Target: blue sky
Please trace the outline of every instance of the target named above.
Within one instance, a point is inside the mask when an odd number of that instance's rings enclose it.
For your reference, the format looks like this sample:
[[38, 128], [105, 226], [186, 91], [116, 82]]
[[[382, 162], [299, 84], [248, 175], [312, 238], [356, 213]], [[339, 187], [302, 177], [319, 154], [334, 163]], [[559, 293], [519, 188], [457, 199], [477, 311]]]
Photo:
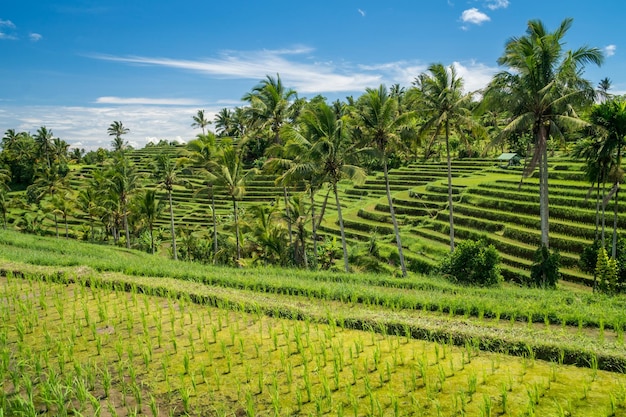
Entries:
[[508, 38], [523, 35], [529, 19], [541, 19], [551, 31], [567, 16], [575, 20], [565, 39], [568, 47], [593, 46], [605, 50], [606, 58], [603, 67], [586, 67], [585, 76], [595, 84], [605, 76], [613, 80], [613, 93], [626, 94], [626, 46], [621, 44], [626, 8], [622, 0], [606, 0], [602, 2], [546, 0], [381, 0], [245, 1], [83, 0], [3, 0], [0, 16], [0, 132], [10, 128], [33, 132], [43, 124], [71, 145], [92, 149], [111, 144], [106, 129], [113, 120], [121, 120], [130, 130], [127, 139], [137, 147], [157, 138], [189, 140], [198, 132], [190, 127], [195, 111], [203, 108], [211, 116], [221, 108], [242, 105], [240, 98], [266, 76], [279, 73], [284, 83], [306, 98], [321, 94], [331, 100], [360, 95], [366, 87], [399, 83], [406, 87], [433, 62], [456, 66], [469, 91], [483, 87], [499, 69], [496, 62]]

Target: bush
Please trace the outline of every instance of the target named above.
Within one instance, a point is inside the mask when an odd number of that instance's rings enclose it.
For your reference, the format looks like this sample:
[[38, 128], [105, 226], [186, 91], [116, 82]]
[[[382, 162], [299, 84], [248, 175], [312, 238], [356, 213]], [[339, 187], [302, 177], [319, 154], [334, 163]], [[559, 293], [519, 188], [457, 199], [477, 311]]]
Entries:
[[559, 270], [560, 264], [560, 254], [556, 250], [552, 252], [543, 244], [535, 253], [534, 262], [531, 267], [531, 271], [530, 280], [527, 285], [545, 288], [555, 288], [560, 276]]
[[615, 294], [617, 287], [618, 269], [616, 260], [609, 257], [605, 248], [601, 247], [597, 253], [597, 260], [595, 272], [599, 285], [599, 290], [607, 294]]
[[463, 240], [457, 246], [455, 251], [445, 257], [442, 262], [440, 267], [440, 271], [449, 277], [455, 282], [468, 285], [489, 286], [496, 285], [502, 281], [499, 265], [500, 257], [494, 246], [482, 240], [475, 241], [471, 240]]

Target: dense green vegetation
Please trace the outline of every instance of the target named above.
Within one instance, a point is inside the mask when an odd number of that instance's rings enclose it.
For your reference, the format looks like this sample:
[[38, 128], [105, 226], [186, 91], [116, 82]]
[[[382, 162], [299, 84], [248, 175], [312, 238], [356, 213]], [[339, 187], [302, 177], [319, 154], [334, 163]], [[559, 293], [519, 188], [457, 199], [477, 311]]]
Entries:
[[[268, 76], [242, 98], [248, 105], [220, 111], [214, 119], [216, 134], [206, 129], [211, 123], [202, 109], [191, 119], [202, 132], [185, 147], [163, 142], [133, 151], [123, 138], [130, 130], [120, 121], [111, 122], [112, 151], [101, 149], [83, 154], [42, 126], [34, 135], [9, 129], [4, 134], [0, 156], [0, 207], [4, 227], [30, 233], [114, 244], [187, 261], [240, 266], [260, 264], [352, 271], [387, 271], [404, 276], [409, 272], [435, 273], [446, 252], [455, 250], [455, 240], [482, 240], [498, 249], [503, 278], [521, 283], [546, 283], [545, 277], [533, 280], [530, 273], [536, 251], [542, 244], [560, 253], [559, 277], [606, 291], [609, 287], [598, 284], [591, 255], [580, 269], [579, 255], [589, 248], [605, 247], [619, 270], [609, 292], [622, 291], [626, 268], [617, 251], [618, 235], [626, 223], [618, 209], [625, 108], [622, 98], [610, 96], [608, 79], [597, 94], [582, 76], [585, 64], [601, 64], [602, 54], [594, 47], [565, 51], [563, 39], [573, 22], [566, 20], [552, 33], [539, 21], [530, 21], [525, 35], [509, 41], [499, 62], [516, 71], [499, 73], [480, 95], [463, 92], [463, 80], [450, 68], [434, 63], [407, 88], [398, 85], [368, 89], [361, 97], [328, 103], [321, 95], [307, 100], [285, 86], [279, 77]], [[525, 167], [501, 166], [493, 157], [505, 149], [526, 158]], [[594, 187], [595, 201], [590, 198], [589, 186]]]

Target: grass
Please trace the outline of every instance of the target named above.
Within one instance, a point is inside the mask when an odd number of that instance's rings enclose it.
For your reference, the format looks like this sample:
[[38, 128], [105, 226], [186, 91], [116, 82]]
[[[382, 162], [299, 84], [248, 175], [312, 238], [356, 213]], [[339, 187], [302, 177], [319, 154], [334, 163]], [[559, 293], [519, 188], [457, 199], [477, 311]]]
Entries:
[[201, 415], [483, 415], [488, 412], [511, 415], [554, 415], [561, 409], [581, 415], [611, 415], [612, 410], [624, 412], [626, 376], [592, 368], [582, 369], [534, 359], [480, 351], [470, 343], [462, 346], [416, 340], [371, 328], [367, 331], [354, 331], [336, 321], [331, 325], [308, 319], [298, 321], [269, 317], [265, 314], [195, 304], [187, 297], [169, 292], [160, 297], [140, 293], [138, 285], [127, 292], [111, 288], [86, 286], [84, 282], [59, 284], [31, 277], [1, 279], [0, 376], [4, 388], [0, 402], [7, 416], [32, 409], [45, 415], [137, 415], [166, 415], [171, 412]]

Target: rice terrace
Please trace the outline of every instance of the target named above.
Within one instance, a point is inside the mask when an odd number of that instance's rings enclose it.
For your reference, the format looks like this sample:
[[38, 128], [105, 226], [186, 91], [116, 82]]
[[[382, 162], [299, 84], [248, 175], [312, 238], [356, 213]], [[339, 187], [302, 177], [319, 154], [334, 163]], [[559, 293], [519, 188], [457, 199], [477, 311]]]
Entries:
[[467, 93], [453, 65], [432, 64], [408, 86], [368, 88], [361, 96], [329, 102], [323, 97], [301, 98], [276, 75], [268, 75], [242, 97], [245, 106], [221, 110], [211, 122], [202, 109], [188, 119], [201, 133], [184, 145], [164, 140], [134, 149], [124, 140], [131, 127], [113, 120], [107, 131], [112, 149], [74, 150], [43, 125], [34, 134], [6, 129], [0, 150], [0, 416], [626, 416], [626, 237], [620, 190], [624, 175], [621, 164], [626, 126], [626, 98], [611, 94], [608, 77], [596, 88], [583, 78], [584, 67], [604, 62], [599, 48], [565, 49], [563, 38], [573, 24], [566, 18], [552, 33], [538, 20], [529, 21], [525, 34], [508, 40], [498, 64], [504, 67], [481, 92]]

